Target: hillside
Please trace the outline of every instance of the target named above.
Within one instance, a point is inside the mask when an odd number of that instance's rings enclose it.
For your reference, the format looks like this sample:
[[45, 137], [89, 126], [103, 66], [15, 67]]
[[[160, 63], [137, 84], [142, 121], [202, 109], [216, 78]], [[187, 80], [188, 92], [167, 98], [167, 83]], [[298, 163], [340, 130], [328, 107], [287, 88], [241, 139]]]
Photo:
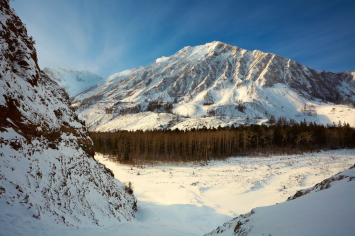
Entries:
[[42, 71], [66, 90], [70, 97], [73, 97], [89, 89], [94, 89], [97, 85], [102, 79], [101, 77], [91, 72], [87, 71], [76, 71], [60, 67], [43, 67]]
[[68, 94], [38, 68], [36, 52], [33, 39], [27, 35], [27, 31], [20, 19], [10, 6], [8, 0], [0, 0], [0, 7], [0, 110], [0, 232], [5, 232], [9, 235], [25, 234], [26, 230], [21, 232], [22, 225], [15, 227], [9, 223], [38, 221], [47, 226], [53, 225], [66, 227], [99, 226], [127, 221], [135, 221], [136, 201], [135, 197], [127, 192], [125, 185], [116, 180], [108, 169], [94, 159], [94, 152], [93, 145], [83, 121], [78, 118], [70, 104]]
[[336, 73], [314, 70], [289, 59], [270, 53], [264, 53], [260, 51], [250, 51], [219, 42], [213, 42], [205, 45], [193, 47], [185, 47], [172, 56], [160, 58], [148, 66], [125, 71], [109, 76], [97, 87], [75, 96], [73, 100], [80, 117], [84, 119], [92, 130], [104, 131], [118, 129], [126, 130], [169, 129], [190, 129], [204, 126], [209, 127], [228, 126], [249, 123], [259, 124], [268, 121], [272, 115], [277, 118], [282, 116], [299, 122], [304, 120], [325, 124], [337, 123], [341, 121], [349, 122], [351, 126], [355, 126], [355, 110], [352, 105], [355, 100], [355, 74], [350, 72]]
[[238, 216], [232, 220], [227, 222], [210, 233], [205, 235], [266, 235], [353, 235], [355, 228], [353, 221], [353, 217], [355, 210], [354, 200], [355, 184], [355, 165], [348, 170], [344, 171], [324, 180], [313, 187], [299, 191], [285, 202], [272, 206], [257, 208], [246, 214]]

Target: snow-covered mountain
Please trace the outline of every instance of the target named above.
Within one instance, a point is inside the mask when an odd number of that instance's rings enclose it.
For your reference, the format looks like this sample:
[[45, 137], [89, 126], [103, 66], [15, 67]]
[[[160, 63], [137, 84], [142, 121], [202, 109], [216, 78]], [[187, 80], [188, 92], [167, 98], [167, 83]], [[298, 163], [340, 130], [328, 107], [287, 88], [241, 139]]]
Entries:
[[328, 178], [311, 188], [299, 191], [286, 202], [266, 207], [262, 207], [254, 209], [247, 214], [241, 215], [226, 223], [206, 235], [269, 235], [353, 235], [355, 230], [354, 220], [355, 204], [354, 196], [355, 192], [355, 165], [348, 170]]
[[355, 100], [355, 74], [350, 72], [336, 73], [314, 70], [289, 59], [270, 53], [264, 53], [260, 51], [250, 51], [219, 42], [213, 42], [205, 45], [193, 47], [185, 47], [172, 56], [160, 58], [148, 66], [124, 71], [110, 76], [98, 87], [75, 96], [73, 100], [81, 118], [86, 120], [91, 130], [136, 129], [172, 128], [188, 129], [193, 127], [227, 125], [246, 123], [262, 123], [268, 120], [273, 114], [276, 118], [282, 116], [300, 121], [306, 120], [324, 124], [341, 121], [349, 122], [351, 126], [355, 126], [355, 108], [345, 105], [334, 105], [335, 102], [348, 103]]
[[114, 178], [112, 172], [94, 159], [94, 152], [93, 145], [83, 121], [78, 118], [70, 104], [68, 94], [38, 68], [36, 52], [33, 39], [27, 35], [27, 31], [20, 19], [9, 5], [9, 0], [0, 0], [0, 115], [0, 232], [7, 235], [16, 234], [17, 226], [7, 224], [6, 222], [17, 222], [21, 219], [27, 223], [40, 220], [44, 225], [80, 226], [98, 226], [125, 221], [135, 221], [134, 213], [137, 207], [135, 197], [129, 193], [124, 185]]
[[89, 89], [93, 89], [93, 88], [97, 87], [97, 83], [99, 83], [102, 79], [101, 77], [89, 71], [76, 71], [65, 68], [59, 67], [45, 67], [41, 70], [45, 73], [52, 79], [58, 83], [62, 87], [66, 90], [70, 97], [77, 95]]

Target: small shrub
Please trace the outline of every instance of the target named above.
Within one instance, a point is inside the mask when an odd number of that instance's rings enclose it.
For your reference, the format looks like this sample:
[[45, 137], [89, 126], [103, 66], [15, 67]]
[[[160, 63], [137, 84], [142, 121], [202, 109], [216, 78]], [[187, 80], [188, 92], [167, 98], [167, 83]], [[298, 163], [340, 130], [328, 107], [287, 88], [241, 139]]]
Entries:
[[133, 186], [132, 182], [129, 181], [127, 185], [127, 183], [123, 183], [126, 185], [125, 190], [128, 194], [132, 195], [133, 193]]

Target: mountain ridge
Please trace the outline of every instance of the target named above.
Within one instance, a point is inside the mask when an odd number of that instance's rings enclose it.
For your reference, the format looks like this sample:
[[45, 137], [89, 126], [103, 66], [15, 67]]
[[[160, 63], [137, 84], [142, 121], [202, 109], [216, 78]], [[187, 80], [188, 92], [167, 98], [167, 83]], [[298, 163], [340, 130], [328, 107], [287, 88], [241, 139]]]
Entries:
[[[295, 120], [331, 124], [338, 121], [333, 116], [329, 114], [334, 103], [352, 104], [355, 100], [355, 75], [350, 72], [337, 73], [314, 70], [289, 59], [270, 53], [264, 53], [258, 50], [250, 51], [216, 41], [208, 44], [192, 47], [186, 47], [169, 57], [160, 57], [148, 66], [128, 70], [110, 76], [101, 84], [96, 87], [78, 95], [73, 98], [73, 103], [82, 118], [89, 124], [91, 130], [138, 129], [189, 129], [210, 124], [212, 127], [243, 124], [247, 122], [256, 123], [262, 123], [270, 119], [271, 115]], [[127, 120], [123, 115], [128, 115], [139, 122], [139, 114], [143, 117], [149, 117], [156, 122], [152, 125], [126, 126]], [[344, 106], [337, 109], [349, 109], [349, 115], [354, 117], [355, 111], [352, 107]], [[305, 112], [310, 107], [314, 108], [314, 112], [320, 115], [309, 114]], [[183, 116], [182, 122], [176, 122], [177, 115]], [[221, 121], [217, 116], [227, 117], [229, 121]], [[163, 124], [159, 124], [157, 114], [159, 114]], [[161, 109], [155, 109], [161, 104]], [[350, 124], [355, 127], [355, 122]]]
[[55, 81], [63, 88], [66, 90], [70, 97], [72, 97], [90, 88], [92, 88], [98, 85], [95, 85], [103, 79], [101, 77], [91, 72], [86, 70], [82, 71], [76, 71], [62, 67], [45, 67], [41, 70]]

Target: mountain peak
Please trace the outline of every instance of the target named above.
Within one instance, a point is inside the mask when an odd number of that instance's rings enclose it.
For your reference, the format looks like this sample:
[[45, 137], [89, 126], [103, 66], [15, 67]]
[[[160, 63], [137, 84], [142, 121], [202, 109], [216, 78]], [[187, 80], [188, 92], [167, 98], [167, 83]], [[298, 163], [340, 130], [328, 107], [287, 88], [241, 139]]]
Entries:
[[96, 84], [102, 81], [101, 77], [91, 72], [86, 70], [82, 71], [76, 71], [69, 69], [61, 67], [45, 67], [41, 70], [45, 73], [52, 79], [55, 81], [63, 88], [67, 91], [70, 97], [72, 97], [88, 89], [96, 86]]
[[[338, 122], [337, 115], [329, 117], [329, 111], [323, 107], [326, 102], [344, 101], [348, 98], [355, 100], [355, 89], [350, 73], [326, 73], [314, 70], [289, 59], [270, 53], [264, 53], [257, 50], [249, 51], [217, 41], [193, 47], [185, 47], [169, 57], [161, 57], [148, 66], [134, 69], [110, 76], [110, 80], [94, 89], [75, 97], [74, 101], [82, 118], [94, 129], [108, 130], [117, 129], [133, 129], [176, 128], [183, 129], [197, 126], [216, 127], [221, 124], [226, 125], [252, 123], [261, 123], [267, 121], [271, 116], [291, 118], [299, 122], [306, 120], [319, 123], [326, 123]], [[134, 114], [138, 121], [127, 126], [126, 113]], [[171, 108], [167, 113], [163, 108], [156, 109], [154, 104], [165, 104]], [[314, 107], [315, 105], [320, 106], [307, 113], [303, 107], [307, 106]], [[174, 121], [179, 114], [187, 117], [179, 122]], [[355, 109], [350, 109], [346, 117], [355, 116]], [[154, 113], [165, 113], [164, 119], [158, 118]], [[145, 116], [150, 117], [148, 122], [142, 122]], [[222, 124], [218, 116], [226, 117]], [[355, 121], [345, 120], [353, 126]], [[321, 112], [320, 116], [314, 115], [316, 111]]]

